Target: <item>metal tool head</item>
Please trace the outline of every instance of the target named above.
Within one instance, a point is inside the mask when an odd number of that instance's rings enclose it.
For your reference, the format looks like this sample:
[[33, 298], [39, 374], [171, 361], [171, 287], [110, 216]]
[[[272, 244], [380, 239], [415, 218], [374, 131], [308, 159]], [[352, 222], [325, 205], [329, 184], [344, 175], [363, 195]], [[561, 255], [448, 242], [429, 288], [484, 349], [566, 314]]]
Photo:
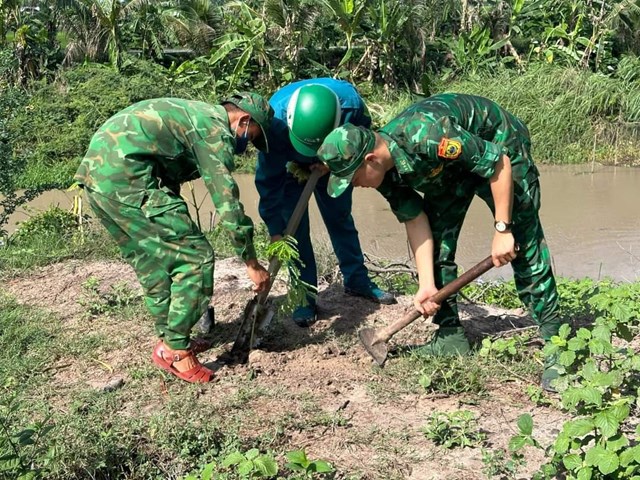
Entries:
[[366, 350], [374, 359], [378, 365], [382, 367], [386, 360], [388, 352], [386, 342], [378, 341], [375, 329], [371, 328], [360, 329], [358, 333], [360, 340]]

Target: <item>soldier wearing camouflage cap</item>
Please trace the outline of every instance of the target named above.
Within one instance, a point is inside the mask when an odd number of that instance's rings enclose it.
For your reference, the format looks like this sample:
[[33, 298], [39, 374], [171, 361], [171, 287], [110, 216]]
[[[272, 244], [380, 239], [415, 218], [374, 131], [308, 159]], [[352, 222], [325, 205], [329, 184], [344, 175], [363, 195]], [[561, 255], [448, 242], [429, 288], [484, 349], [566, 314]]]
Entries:
[[202, 365], [195, 355], [209, 347], [205, 341], [190, 338], [192, 328], [207, 309], [213, 290], [214, 253], [208, 241], [189, 216], [187, 205], [179, 195], [181, 183], [202, 177], [210, 193], [222, 226], [229, 231], [236, 253], [244, 260], [255, 291], [262, 291], [269, 286], [269, 273], [257, 262], [253, 239], [253, 222], [244, 212], [236, 183], [230, 173], [234, 168], [233, 155], [244, 152], [250, 140], [261, 151], [268, 151], [266, 134], [274, 112], [262, 96], [252, 93], [240, 93], [224, 100], [220, 105], [174, 98], [161, 98], [142, 101], [119, 112], [105, 122], [95, 134], [74, 178], [83, 187], [93, 211], [117, 242], [123, 256], [135, 270], [144, 290], [145, 302], [155, 321], [159, 339], [151, 358], [160, 367], [189, 382], [209, 382], [214, 373]]
[[[415, 307], [425, 315], [435, 315], [434, 322], [440, 326], [435, 337], [418, 352], [439, 355], [468, 353], [469, 345], [459, 320], [455, 296], [440, 305], [426, 301], [444, 285], [456, 278], [455, 252], [460, 229], [474, 195], [480, 196], [493, 211], [496, 229], [491, 250], [495, 267], [512, 262], [518, 295], [539, 324], [542, 337], [546, 340], [557, 334], [561, 322], [558, 312], [558, 296], [547, 247], [538, 214], [540, 203], [539, 173], [531, 157], [529, 131], [522, 121], [486, 98], [459, 94], [439, 94], [412, 105], [376, 133], [347, 124], [327, 136], [317, 155], [332, 171], [328, 187], [329, 195], [338, 196], [352, 185], [376, 188], [386, 198], [398, 220], [405, 223], [408, 238], [415, 255], [419, 276], [419, 290], [414, 299]], [[548, 359], [542, 385], [550, 389], [550, 382], [559, 373], [554, 359]], [[516, 257], [515, 243], [521, 248]]]

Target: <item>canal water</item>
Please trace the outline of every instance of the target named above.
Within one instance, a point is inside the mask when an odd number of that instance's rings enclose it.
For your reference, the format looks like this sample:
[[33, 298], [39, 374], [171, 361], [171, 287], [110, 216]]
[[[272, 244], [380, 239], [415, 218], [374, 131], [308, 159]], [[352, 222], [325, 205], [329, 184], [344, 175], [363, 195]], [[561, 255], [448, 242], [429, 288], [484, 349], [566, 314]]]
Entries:
[[[576, 278], [589, 277], [595, 279], [607, 277], [622, 281], [640, 281], [640, 169], [635, 168], [582, 165], [578, 166], [541, 166], [542, 209], [540, 215], [553, 259], [556, 275]], [[374, 258], [405, 262], [410, 258], [404, 226], [396, 221], [383, 197], [373, 189], [355, 189], [353, 214], [359, 231], [363, 250]], [[489, 254], [493, 235], [493, 219], [489, 210], [483, 202], [476, 198], [468, 213], [460, 237], [457, 259], [461, 267], [468, 268]], [[18, 223], [28, 217], [28, 211], [36, 211], [57, 203], [61, 208], [71, 208], [73, 192], [52, 191], [42, 195], [29, 204], [27, 211], [23, 209], [12, 216], [8, 230], [13, 231]], [[246, 212], [256, 221], [260, 221], [257, 211], [258, 197], [251, 174], [235, 175]], [[214, 209], [202, 181], [196, 181], [193, 192], [184, 187], [183, 194], [191, 201], [192, 193], [200, 207], [201, 223], [208, 226]], [[311, 209], [312, 234], [316, 242], [328, 243], [328, 237], [316, 206], [312, 200]], [[489, 274], [488, 278], [512, 278], [511, 267], [504, 267]]]

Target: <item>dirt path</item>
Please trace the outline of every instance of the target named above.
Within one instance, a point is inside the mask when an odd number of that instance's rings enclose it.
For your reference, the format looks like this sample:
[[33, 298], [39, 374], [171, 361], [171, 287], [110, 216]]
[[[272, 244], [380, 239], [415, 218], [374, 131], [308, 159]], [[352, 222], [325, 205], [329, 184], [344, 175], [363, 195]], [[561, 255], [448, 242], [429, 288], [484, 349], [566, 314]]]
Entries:
[[[400, 297], [399, 305], [383, 306], [345, 295], [339, 285], [323, 285], [319, 296], [320, 320], [309, 329], [300, 329], [289, 319], [275, 322], [260, 348], [252, 352], [248, 364], [224, 364], [221, 360], [233, 341], [244, 306], [252, 296], [243, 263], [230, 259], [217, 262], [213, 303], [216, 313], [215, 346], [201, 358], [217, 370], [219, 380], [199, 390], [198, 400], [214, 415], [224, 415], [238, 422], [241, 435], [250, 438], [270, 430], [277, 432], [275, 444], [287, 449], [306, 447], [309, 457], [327, 459], [344, 475], [337, 478], [390, 479], [484, 479], [481, 448], [445, 450], [426, 439], [421, 429], [434, 411], [471, 410], [476, 414], [480, 427], [487, 435], [486, 449], [505, 448], [510, 437], [515, 434], [517, 416], [528, 411], [534, 416], [536, 438], [544, 443], [551, 441], [563, 419], [557, 409], [535, 407], [525, 394], [525, 380], [514, 377], [512, 381], [488, 386], [488, 395], [470, 399], [464, 396], [429, 395], [403, 379], [375, 366], [357, 341], [356, 331], [364, 326], [381, 327], [399, 318], [411, 304], [410, 297]], [[108, 291], [112, 285], [124, 282], [135, 290], [140, 290], [134, 274], [127, 265], [117, 262], [67, 262], [40, 269], [37, 274], [8, 281], [3, 288], [24, 303], [42, 307], [56, 314], [73, 334], [98, 331], [115, 341], [96, 350], [96, 363], [75, 364], [73, 359], [58, 359], [57, 363], [68, 365], [52, 377], [61, 391], [80, 387], [98, 387], [120, 378], [125, 382], [124, 389], [130, 388], [131, 368], [153, 368], [148, 359], [154, 340], [149, 318], [125, 321], [127, 337], [116, 336], [123, 328], [122, 321], [108, 320], [87, 322], [82, 315], [83, 282], [97, 278], [101, 290]], [[477, 340], [487, 335], [533, 325], [532, 320], [520, 310], [504, 310], [478, 305], [461, 305], [464, 326], [470, 338]], [[418, 321], [394, 337], [393, 345], [421, 344], [433, 327], [427, 322]], [[539, 452], [530, 451], [521, 475], [524, 479], [542, 461]], [[155, 401], [141, 407], [137, 404], [122, 410], [121, 415], [141, 415], [156, 408], [157, 396]], [[149, 389], [166, 388], [153, 378]], [[169, 393], [180, 390], [180, 383], [170, 383]], [[282, 285], [275, 283], [274, 294], [282, 294]]]

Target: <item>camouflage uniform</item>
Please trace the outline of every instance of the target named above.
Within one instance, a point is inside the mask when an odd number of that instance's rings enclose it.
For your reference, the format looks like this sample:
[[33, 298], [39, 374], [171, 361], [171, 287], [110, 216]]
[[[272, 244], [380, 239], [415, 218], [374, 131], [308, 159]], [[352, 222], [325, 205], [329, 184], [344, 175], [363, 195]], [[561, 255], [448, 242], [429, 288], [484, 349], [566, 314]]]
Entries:
[[234, 167], [233, 157], [236, 138], [230, 128], [228, 114], [223, 106], [172, 98], [158, 98], [137, 103], [112, 116], [95, 134], [75, 176], [75, 180], [84, 187], [89, 203], [100, 220], [117, 242], [123, 256], [134, 267], [145, 294], [145, 303], [156, 321], [156, 331], [172, 350], [188, 349], [191, 329], [205, 311], [213, 291], [214, 253], [208, 241], [190, 218], [186, 204], [179, 194], [180, 183], [202, 177], [209, 191], [221, 223], [230, 233], [236, 253], [245, 260], [256, 258], [253, 242], [253, 222], [244, 213], [236, 183], [230, 174]]
[[[494, 212], [494, 204], [488, 180], [495, 172], [495, 165], [503, 153], [510, 157], [514, 186], [513, 221], [512, 233], [520, 249], [518, 256], [512, 263], [518, 294], [540, 326], [542, 336], [547, 339], [557, 333], [560, 323], [557, 311], [558, 297], [549, 254], [538, 214], [540, 203], [539, 173], [531, 158], [529, 132], [522, 122], [490, 100], [476, 96], [457, 94], [439, 94], [412, 105], [378, 132], [387, 143], [396, 168], [387, 172], [378, 190], [384, 195], [398, 219], [403, 222], [413, 219], [422, 211], [427, 212], [434, 239], [435, 284], [439, 289], [458, 275], [455, 259], [457, 241], [463, 221], [474, 195], [480, 196]], [[341, 138], [329, 136], [319, 151], [319, 157], [328, 164], [334, 175], [350, 181], [350, 175], [361, 164], [364, 150], [370, 151], [373, 146], [369, 133], [354, 128], [340, 132]], [[458, 327], [459, 321], [456, 300], [453, 296], [445, 302], [434, 318], [434, 322], [445, 327]], [[344, 157], [347, 143], [355, 153], [350, 161], [336, 161], [336, 157]]]

